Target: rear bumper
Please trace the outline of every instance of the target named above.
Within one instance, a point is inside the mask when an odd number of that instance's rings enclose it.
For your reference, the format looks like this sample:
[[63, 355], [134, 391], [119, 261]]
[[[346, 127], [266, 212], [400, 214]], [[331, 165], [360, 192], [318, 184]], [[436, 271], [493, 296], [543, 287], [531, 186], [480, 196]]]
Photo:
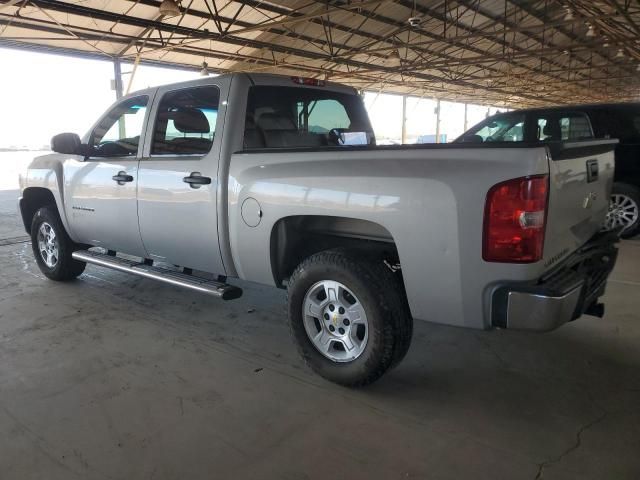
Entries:
[[534, 331], [549, 331], [577, 318], [583, 314], [600, 313], [602, 309], [597, 307], [599, 297], [604, 294], [607, 279], [616, 262], [617, 252], [615, 244], [618, 240], [617, 231], [598, 234], [556, 268], [536, 281], [523, 284], [499, 285], [492, 294], [491, 320], [494, 327]]

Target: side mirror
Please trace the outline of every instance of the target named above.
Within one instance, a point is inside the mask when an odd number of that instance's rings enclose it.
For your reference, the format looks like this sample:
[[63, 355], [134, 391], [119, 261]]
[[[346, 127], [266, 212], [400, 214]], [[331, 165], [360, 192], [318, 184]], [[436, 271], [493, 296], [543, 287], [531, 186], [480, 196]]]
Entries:
[[54, 136], [51, 140], [51, 148], [53, 152], [64, 154], [80, 154], [80, 147], [81, 143], [80, 139], [78, 135], [74, 133], [62, 133]]

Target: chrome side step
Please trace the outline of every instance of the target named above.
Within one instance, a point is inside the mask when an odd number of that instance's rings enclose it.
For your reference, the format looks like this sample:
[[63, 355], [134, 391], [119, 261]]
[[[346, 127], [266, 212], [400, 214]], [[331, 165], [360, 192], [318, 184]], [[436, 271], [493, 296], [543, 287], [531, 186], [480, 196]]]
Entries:
[[140, 276], [157, 280], [166, 283], [187, 288], [211, 295], [225, 300], [229, 300], [239, 298], [242, 294], [242, 290], [238, 287], [220, 282], [160, 267], [145, 264], [143, 261], [139, 262], [101, 253], [85, 250], [80, 250], [72, 253], [72, 257], [76, 260]]

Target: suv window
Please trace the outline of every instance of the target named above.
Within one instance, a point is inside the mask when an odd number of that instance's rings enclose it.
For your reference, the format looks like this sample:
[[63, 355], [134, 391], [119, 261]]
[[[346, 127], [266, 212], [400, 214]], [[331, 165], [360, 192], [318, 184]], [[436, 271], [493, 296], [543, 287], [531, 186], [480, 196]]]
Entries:
[[93, 131], [90, 137], [89, 144], [93, 150], [91, 156], [106, 157], [135, 156], [137, 153], [144, 122], [148, 99], [148, 96], [139, 96], [127, 100], [117, 105], [105, 115]]
[[322, 89], [274, 86], [255, 86], [250, 88], [249, 92], [245, 124], [244, 149], [303, 147], [314, 147], [351, 144], [371, 144], [374, 140], [374, 135], [362, 102], [357, 95], [341, 93]]
[[219, 103], [219, 89], [215, 86], [203, 86], [201, 87], [186, 88], [166, 93], [160, 102], [157, 113], [154, 129], [151, 151], [151, 155], [182, 155], [205, 154], [209, 152], [213, 143]]
[[619, 139], [625, 142], [633, 142], [637, 143], [640, 139], [640, 107], [633, 106], [602, 109], [594, 112], [598, 120], [597, 125], [600, 136]]
[[550, 114], [542, 114], [536, 117], [537, 133], [536, 137], [538, 141], [570, 141], [594, 138], [590, 123], [586, 115], [578, 113], [572, 114], [552, 113]]
[[507, 115], [501, 115], [489, 118], [471, 130], [464, 134], [459, 141], [476, 143], [489, 142], [520, 142], [524, 140], [524, 124], [525, 118], [524, 114], [509, 114]]

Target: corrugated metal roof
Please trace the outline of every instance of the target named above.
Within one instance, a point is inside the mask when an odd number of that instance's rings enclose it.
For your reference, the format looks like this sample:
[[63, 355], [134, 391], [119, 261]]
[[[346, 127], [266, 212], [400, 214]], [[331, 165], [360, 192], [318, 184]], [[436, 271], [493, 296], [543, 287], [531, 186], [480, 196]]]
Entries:
[[216, 71], [254, 71], [312, 76], [347, 83], [362, 89], [379, 90], [487, 104], [516, 106], [634, 100], [640, 97], [640, 6], [637, 2], [569, 0], [562, 4], [554, 1], [500, 0], [419, 1], [407, 0], [318, 1], [308, 0], [180, 0], [181, 14], [171, 18], [160, 14], [158, 0], [0, 0], [0, 45], [51, 49], [88, 55], [198, 67], [205, 60]]

